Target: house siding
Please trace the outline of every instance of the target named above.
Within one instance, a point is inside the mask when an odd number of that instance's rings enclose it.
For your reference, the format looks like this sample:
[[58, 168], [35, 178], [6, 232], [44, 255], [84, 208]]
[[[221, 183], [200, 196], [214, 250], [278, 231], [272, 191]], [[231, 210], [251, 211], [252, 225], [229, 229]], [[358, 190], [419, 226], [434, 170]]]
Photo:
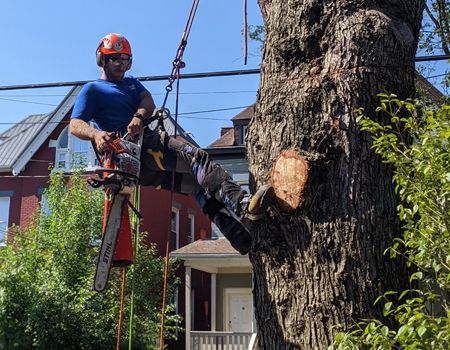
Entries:
[[217, 274], [217, 294], [216, 298], [217, 302], [217, 308], [216, 310], [217, 314], [216, 320], [217, 330], [225, 331], [224, 319], [225, 321], [224, 306], [224, 294], [225, 288], [252, 288], [252, 274]]

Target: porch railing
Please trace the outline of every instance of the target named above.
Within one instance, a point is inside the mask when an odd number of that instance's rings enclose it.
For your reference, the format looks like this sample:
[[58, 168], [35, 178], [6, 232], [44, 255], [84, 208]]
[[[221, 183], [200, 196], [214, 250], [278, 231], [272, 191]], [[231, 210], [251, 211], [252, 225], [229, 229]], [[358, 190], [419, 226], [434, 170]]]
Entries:
[[191, 331], [190, 334], [191, 346], [191, 350], [249, 350], [250, 341], [252, 337], [252, 333], [248, 332], [220, 332], [198, 331]]

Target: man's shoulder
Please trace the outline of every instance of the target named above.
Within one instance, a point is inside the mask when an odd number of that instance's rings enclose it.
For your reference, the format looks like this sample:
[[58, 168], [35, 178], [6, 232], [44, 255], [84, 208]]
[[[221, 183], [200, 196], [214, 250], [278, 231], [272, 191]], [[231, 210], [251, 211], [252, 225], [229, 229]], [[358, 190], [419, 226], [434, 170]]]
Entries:
[[98, 89], [102, 84], [102, 82], [99, 78], [99, 80], [91, 81], [87, 83], [83, 86], [82, 91], [86, 91], [84, 92], [90, 91], [94, 91]]

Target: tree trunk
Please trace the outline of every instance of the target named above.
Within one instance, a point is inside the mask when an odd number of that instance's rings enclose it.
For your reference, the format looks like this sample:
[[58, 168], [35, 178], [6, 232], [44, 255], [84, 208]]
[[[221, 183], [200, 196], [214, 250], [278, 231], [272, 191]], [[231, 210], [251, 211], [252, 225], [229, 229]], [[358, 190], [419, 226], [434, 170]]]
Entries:
[[375, 299], [385, 291], [406, 288], [408, 283], [404, 260], [391, 261], [383, 252], [401, 232], [396, 213], [396, 201], [391, 178], [392, 172], [371, 149], [371, 137], [358, 129], [356, 118], [358, 109], [363, 108], [367, 116], [374, 116], [380, 92], [395, 93], [401, 98], [412, 97], [414, 90], [414, 61], [423, 6], [422, 0], [371, 1], [365, 0], [259, 0], [265, 23], [266, 32], [259, 94], [247, 141], [250, 170], [255, 184], [260, 185], [269, 181], [273, 163], [284, 150], [292, 149], [307, 161], [307, 179], [298, 209], [288, 210], [279, 203], [271, 207], [268, 218], [254, 229], [254, 242], [250, 258], [254, 268], [254, 293], [260, 349], [325, 349], [331, 343], [338, 326], [346, 327], [363, 318], [380, 317], [381, 309], [373, 306]]

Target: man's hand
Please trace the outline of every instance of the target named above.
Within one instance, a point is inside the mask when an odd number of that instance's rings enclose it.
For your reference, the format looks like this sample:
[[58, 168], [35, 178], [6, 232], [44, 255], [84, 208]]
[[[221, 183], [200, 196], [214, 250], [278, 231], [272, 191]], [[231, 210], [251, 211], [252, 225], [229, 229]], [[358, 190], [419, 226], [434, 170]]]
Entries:
[[127, 129], [128, 133], [133, 137], [136, 135], [138, 135], [142, 129], [143, 123], [142, 119], [141, 119], [138, 117], [133, 117], [130, 123], [128, 124]]
[[101, 153], [109, 149], [109, 145], [111, 144], [115, 137], [115, 132], [97, 131], [94, 135], [94, 140], [97, 150]]

